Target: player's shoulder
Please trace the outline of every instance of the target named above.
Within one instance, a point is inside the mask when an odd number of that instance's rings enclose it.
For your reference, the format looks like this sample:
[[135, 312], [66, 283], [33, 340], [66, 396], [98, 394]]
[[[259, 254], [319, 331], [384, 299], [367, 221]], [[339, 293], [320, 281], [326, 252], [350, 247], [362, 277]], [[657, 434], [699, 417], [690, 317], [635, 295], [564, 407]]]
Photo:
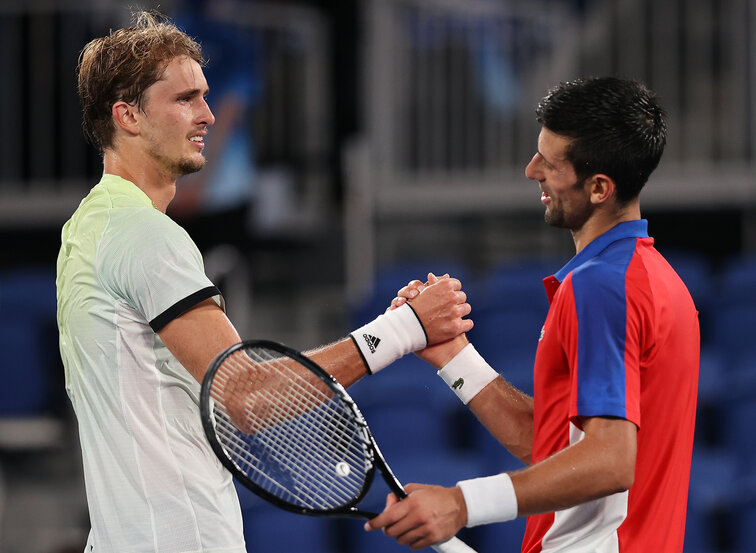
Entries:
[[130, 206], [122, 206], [112, 210], [110, 217], [112, 226], [118, 226], [120, 230], [138, 232], [148, 230], [154, 227], [169, 229], [173, 229], [180, 228], [178, 224], [166, 214], [151, 206], [135, 205]]
[[619, 292], [625, 289], [629, 269], [636, 254], [636, 242], [634, 238], [616, 241], [593, 257], [576, 267], [565, 277], [565, 282], [575, 291], [575, 295], [579, 295], [587, 298], [594, 297], [598, 294], [603, 296], [614, 291], [619, 298], [624, 294]]
[[103, 235], [103, 243], [114, 244], [127, 248], [131, 245], [147, 246], [151, 244], [156, 245], [165, 241], [188, 240], [185, 232], [178, 224], [165, 214], [153, 208], [147, 207], [134, 206], [113, 210], [108, 220], [108, 224]]
[[110, 258], [133, 254], [138, 254], [149, 257], [153, 254], [159, 255], [172, 251], [176, 252], [193, 253], [196, 247], [185, 230], [168, 216], [152, 207], [132, 206], [113, 210], [99, 242], [99, 258], [104, 260]]

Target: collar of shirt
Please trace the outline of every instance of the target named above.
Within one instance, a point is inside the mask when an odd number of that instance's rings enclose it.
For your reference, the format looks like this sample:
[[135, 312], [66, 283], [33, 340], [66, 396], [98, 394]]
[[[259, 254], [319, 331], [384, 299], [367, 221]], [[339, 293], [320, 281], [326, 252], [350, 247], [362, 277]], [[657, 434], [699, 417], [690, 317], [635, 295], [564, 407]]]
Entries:
[[556, 273], [553, 275], [560, 283], [573, 270], [589, 260], [595, 257], [608, 246], [614, 242], [627, 238], [648, 238], [648, 222], [644, 219], [639, 219], [620, 223], [593, 240]]
[[595, 239], [591, 242], [556, 273], [543, 279], [544, 286], [550, 303], [559, 286], [569, 273], [587, 261], [595, 257], [608, 246], [614, 242], [627, 238], [648, 238], [648, 221], [643, 219], [620, 223]]

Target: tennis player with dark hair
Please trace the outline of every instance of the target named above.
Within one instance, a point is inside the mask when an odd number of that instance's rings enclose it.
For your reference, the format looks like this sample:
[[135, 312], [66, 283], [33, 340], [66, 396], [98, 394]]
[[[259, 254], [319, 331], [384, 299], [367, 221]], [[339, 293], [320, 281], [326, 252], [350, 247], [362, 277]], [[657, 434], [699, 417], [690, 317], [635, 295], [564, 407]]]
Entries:
[[[683, 282], [654, 247], [640, 212], [639, 193], [660, 160], [666, 141], [665, 116], [653, 93], [637, 82], [612, 78], [597, 78], [564, 83], [549, 91], [535, 110], [541, 127], [537, 150], [525, 171], [527, 178], [538, 181], [547, 224], [571, 230], [577, 255], [544, 283], [550, 306], [539, 340], [534, 367], [534, 393], [532, 398], [514, 388], [490, 367], [463, 336], [418, 354], [434, 365], [447, 384], [465, 382], [454, 390], [499, 442], [528, 466], [522, 470], [459, 482], [454, 488], [408, 485], [409, 498], [398, 503], [390, 496], [385, 512], [365, 525], [367, 529], [381, 529], [416, 550], [454, 535], [461, 527], [508, 521], [520, 516], [529, 516], [521, 551], [528, 553], [681, 553], [683, 544], [696, 408], [700, 337], [697, 310]], [[418, 297], [426, 284], [416, 281], [401, 290], [393, 305]]]
[[[206, 100], [209, 89], [202, 70], [201, 46], [162, 17], [139, 12], [134, 25], [90, 42], [80, 54], [77, 83], [83, 110], [84, 133], [102, 152], [104, 173], [64, 227], [57, 265], [58, 325], [68, 393], [78, 420], [91, 525], [86, 552], [245, 553], [240, 507], [230, 474], [222, 467], [204, 437], [198, 407], [200, 382], [211, 360], [226, 347], [242, 341], [224, 311], [220, 292], [206, 276], [199, 251], [185, 231], [164, 214], [180, 177], [203, 168], [203, 141], [215, 119]], [[308, 354], [346, 386], [382, 368], [406, 353], [453, 338], [473, 327], [460, 281], [446, 277], [405, 310], [391, 310], [343, 339]]]

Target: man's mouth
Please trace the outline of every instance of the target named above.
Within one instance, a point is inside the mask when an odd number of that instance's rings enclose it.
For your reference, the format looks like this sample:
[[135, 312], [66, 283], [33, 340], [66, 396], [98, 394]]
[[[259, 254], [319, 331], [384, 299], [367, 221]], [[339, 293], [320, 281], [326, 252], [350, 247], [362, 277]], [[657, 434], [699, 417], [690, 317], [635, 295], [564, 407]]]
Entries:
[[204, 135], [194, 135], [189, 138], [189, 141], [193, 143], [197, 148], [201, 150], [205, 148], [204, 139]]

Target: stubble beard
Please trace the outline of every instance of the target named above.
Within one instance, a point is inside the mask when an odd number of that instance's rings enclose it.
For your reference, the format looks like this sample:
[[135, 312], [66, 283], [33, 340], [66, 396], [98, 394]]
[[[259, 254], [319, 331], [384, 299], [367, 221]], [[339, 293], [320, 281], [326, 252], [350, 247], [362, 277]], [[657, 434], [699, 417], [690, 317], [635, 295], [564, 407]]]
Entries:
[[206, 160], [204, 156], [198, 159], [186, 158], [180, 159], [177, 163], [176, 171], [178, 174], [178, 176], [182, 176], [198, 172], [205, 166]]
[[171, 176], [174, 180], [182, 176], [194, 173], [199, 171], [204, 167], [206, 160], [202, 152], [195, 156], [184, 155], [176, 159], [165, 153], [161, 145], [154, 138], [149, 141], [148, 153], [167, 174]]
[[[587, 200], [579, 205], [573, 205], [569, 211], [564, 208], [561, 204], [557, 205], [555, 200], [552, 197], [552, 206], [545, 209], [544, 216], [544, 221], [549, 225], [558, 228], [565, 228], [574, 231], [579, 230], [591, 216], [593, 212], [593, 205]], [[581, 180], [573, 185], [577, 189], [582, 188], [585, 180]]]
[[206, 162], [205, 156], [190, 157], [186, 156], [178, 159], [171, 159], [153, 150], [153, 156], [164, 169], [174, 180], [180, 177], [200, 171], [204, 166]]

